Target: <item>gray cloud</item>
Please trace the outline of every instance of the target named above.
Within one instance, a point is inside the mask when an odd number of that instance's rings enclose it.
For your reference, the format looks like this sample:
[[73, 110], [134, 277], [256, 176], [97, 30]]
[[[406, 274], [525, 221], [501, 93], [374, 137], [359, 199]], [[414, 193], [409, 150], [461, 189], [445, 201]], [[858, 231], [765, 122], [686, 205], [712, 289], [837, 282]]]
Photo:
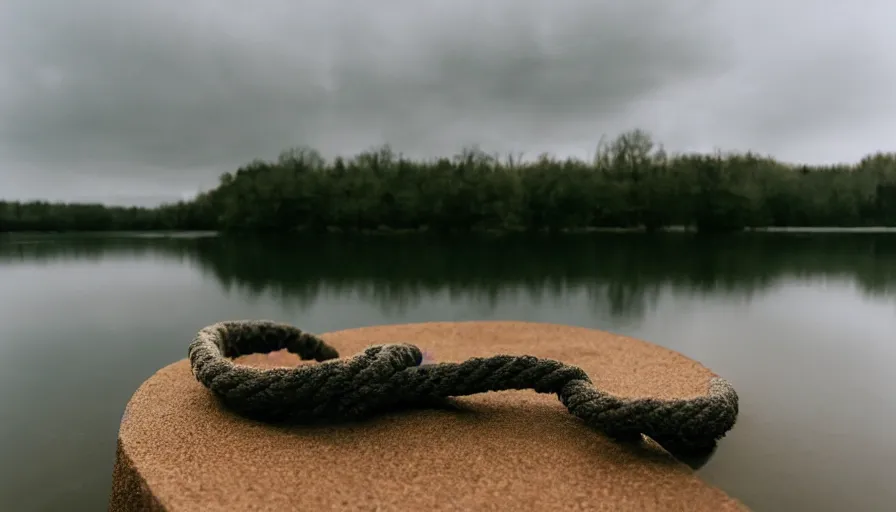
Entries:
[[[329, 155], [351, 153], [385, 142], [410, 155], [448, 154], [474, 142], [494, 151], [552, 152], [588, 156], [600, 137], [638, 126], [649, 130], [672, 149], [750, 148], [795, 159], [853, 159], [878, 148], [896, 109], [888, 92], [894, 84], [893, 39], [885, 34], [883, 1], [866, 2], [861, 13], [799, 1], [727, 4], [706, 1], [472, 0], [311, 1], [261, 0], [254, 2], [183, 0], [81, 0], [5, 0], [0, 13], [0, 196], [87, 198], [147, 202], [213, 185], [216, 176], [256, 157], [273, 158], [282, 148], [309, 144]], [[840, 144], [818, 143], [839, 137]]]

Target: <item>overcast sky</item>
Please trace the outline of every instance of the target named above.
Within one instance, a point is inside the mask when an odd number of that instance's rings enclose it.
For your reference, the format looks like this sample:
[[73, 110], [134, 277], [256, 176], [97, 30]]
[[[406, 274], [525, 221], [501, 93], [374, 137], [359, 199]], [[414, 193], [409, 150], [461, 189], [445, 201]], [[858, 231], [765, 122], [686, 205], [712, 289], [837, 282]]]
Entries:
[[0, 5], [0, 197], [144, 203], [177, 198], [215, 185], [217, 176], [257, 157], [272, 159], [289, 146], [310, 145], [327, 155], [350, 154], [386, 142], [407, 155], [449, 155], [475, 142], [488, 151], [590, 156], [601, 136], [642, 127], [673, 151], [725, 149], [757, 151], [800, 163], [854, 161], [875, 150], [896, 150], [896, 4], [879, 0], [852, 3], [811, 0], [378, 0], [77, 0], [1, 0]]

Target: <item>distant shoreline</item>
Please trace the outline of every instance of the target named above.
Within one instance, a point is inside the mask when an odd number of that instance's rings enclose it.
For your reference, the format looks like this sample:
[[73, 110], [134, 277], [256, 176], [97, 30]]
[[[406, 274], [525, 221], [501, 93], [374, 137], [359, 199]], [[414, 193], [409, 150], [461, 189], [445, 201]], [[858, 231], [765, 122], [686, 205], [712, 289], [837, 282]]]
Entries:
[[0, 231], [83, 231], [183, 232], [195, 230], [253, 234], [336, 233], [374, 234], [443, 233], [554, 233], [694, 231], [707, 234], [737, 233], [747, 231], [821, 233], [887, 233], [896, 223], [896, 153], [875, 153], [856, 163], [831, 166], [790, 165], [754, 153], [668, 154], [644, 132], [634, 129], [599, 147], [593, 160], [557, 159], [545, 154], [534, 160], [503, 159], [472, 148], [456, 156], [413, 161], [384, 146], [347, 158], [324, 159], [315, 150], [298, 148], [284, 152], [274, 161], [256, 160], [221, 176], [217, 186], [189, 200], [148, 208], [28, 201], [0, 201]]
[[[230, 232], [206, 230], [136, 230], [106, 231], [14, 231], [0, 232], [0, 238], [25, 238], [50, 236], [75, 237], [117, 237], [140, 238], [210, 238], [222, 236], [263, 236], [284, 237], [305, 235], [326, 236], [399, 236], [430, 235], [437, 234], [428, 230], [400, 230], [383, 228], [375, 230], [359, 230], [355, 231], [333, 230], [322, 233], [298, 230], [290, 232]], [[749, 228], [729, 234], [772, 233], [815, 234], [896, 234], [896, 227], [879, 226], [867, 227], [763, 227]], [[628, 234], [651, 234], [644, 228], [596, 228], [566, 229], [552, 234], [561, 236], [570, 235], [623, 233]], [[488, 235], [492, 236], [515, 235], [544, 235], [549, 233], [545, 231], [535, 232], [528, 232], [517, 230], [471, 230], [466, 232], [449, 233], [455, 236], [477, 236]], [[681, 226], [672, 226], [656, 231], [652, 234], [672, 233], [689, 234], [698, 234], [697, 229]]]

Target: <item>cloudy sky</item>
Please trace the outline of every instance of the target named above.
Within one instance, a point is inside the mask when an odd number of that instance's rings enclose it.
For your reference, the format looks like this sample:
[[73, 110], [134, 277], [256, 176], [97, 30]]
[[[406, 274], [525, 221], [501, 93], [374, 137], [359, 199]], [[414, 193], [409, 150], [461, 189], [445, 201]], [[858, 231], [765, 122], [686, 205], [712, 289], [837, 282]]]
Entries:
[[854, 161], [875, 150], [896, 150], [896, 5], [880, 0], [853, 3], [810, 0], [625, 0], [253, 0], [1, 0], [0, 5], [0, 197], [148, 203], [174, 199], [214, 185], [219, 175], [257, 157], [273, 159], [284, 148], [307, 144], [328, 155], [351, 154], [384, 142], [409, 155], [449, 154], [474, 143], [489, 151], [590, 156], [600, 138], [633, 128], [645, 128], [672, 150], [750, 149], [799, 163]]

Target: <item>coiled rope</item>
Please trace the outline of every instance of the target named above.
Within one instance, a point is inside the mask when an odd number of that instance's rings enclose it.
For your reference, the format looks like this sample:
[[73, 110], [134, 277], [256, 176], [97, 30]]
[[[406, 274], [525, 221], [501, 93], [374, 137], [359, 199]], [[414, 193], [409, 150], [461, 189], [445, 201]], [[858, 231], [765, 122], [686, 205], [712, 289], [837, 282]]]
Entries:
[[[712, 378], [706, 396], [689, 399], [620, 398], [598, 390], [583, 369], [554, 360], [527, 356], [498, 355], [455, 363], [422, 364], [421, 349], [409, 344], [391, 344], [371, 346], [349, 359], [338, 359], [338, 351], [318, 337], [290, 325], [261, 320], [219, 322], [199, 330], [188, 350], [193, 375], [229, 408], [246, 417], [267, 422], [358, 419], [388, 408], [433, 402], [442, 399], [492, 391], [531, 389], [539, 393], [555, 393], [571, 414], [616, 440], [634, 440], [645, 434], [669, 450], [711, 449], [734, 425], [738, 412], [738, 397], [732, 386], [722, 378]], [[317, 360], [320, 364], [286, 368], [260, 369], [234, 363], [231, 358], [251, 353], [266, 353], [284, 348], [306, 360]]]

